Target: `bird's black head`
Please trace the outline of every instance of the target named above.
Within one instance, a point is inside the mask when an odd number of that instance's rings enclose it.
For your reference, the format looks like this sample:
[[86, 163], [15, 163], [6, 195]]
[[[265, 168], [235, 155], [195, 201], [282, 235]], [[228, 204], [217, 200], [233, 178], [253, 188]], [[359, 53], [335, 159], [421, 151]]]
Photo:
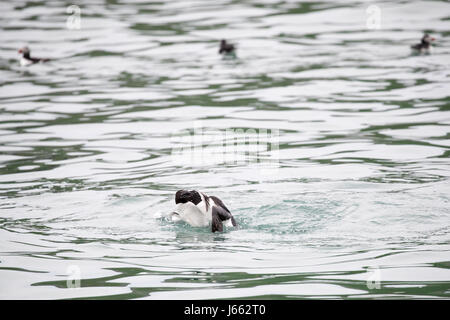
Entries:
[[228, 43], [227, 42], [225, 39], [222, 39], [220, 43], [220, 48], [223, 49], [227, 48], [227, 47], [231, 45]]
[[178, 190], [176, 193], [175, 198], [175, 202], [176, 204], [181, 203], [191, 202], [196, 205], [202, 201], [200, 194], [200, 193], [194, 190], [189, 191], [187, 190]]
[[19, 49], [18, 52], [19, 53], [23, 55], [24, 56], [28, 56], [30, 55], [30, 51], [28, 47], [26, 46], [24, 47]]
[[432, 37], [428, 34], [424, 34], [424, 37], [423, 35], [421, 42], [422, 40], [422, 43], [426, 44], [430, 44], [432, 40], [433, 41], [436, 39]]

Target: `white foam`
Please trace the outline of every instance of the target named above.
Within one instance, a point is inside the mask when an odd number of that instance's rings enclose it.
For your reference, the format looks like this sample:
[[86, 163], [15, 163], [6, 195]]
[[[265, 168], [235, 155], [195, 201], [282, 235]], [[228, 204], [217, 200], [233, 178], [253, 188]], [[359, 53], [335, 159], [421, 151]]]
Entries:
[[176, 222], [180, 221], [184, 221], [190, 225], [196, 227], [203, 227], [208, 226], [210, 222], [208, 218], [197, 206], [190, 202], [184, 203], [179, 203], [172, 213], [169, 214], [172, 221]]

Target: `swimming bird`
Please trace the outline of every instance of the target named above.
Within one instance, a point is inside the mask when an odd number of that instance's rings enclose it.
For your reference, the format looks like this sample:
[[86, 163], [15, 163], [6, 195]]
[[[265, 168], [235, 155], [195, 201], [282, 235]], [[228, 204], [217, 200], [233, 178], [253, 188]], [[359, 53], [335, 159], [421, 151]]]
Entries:
[[234, 54], [235, 52], [235, 47], [233, 44], [227, 43], [227, 41], [223, 39], [222, 39], [220, 43], [219, 55], [220, 54]]
[[433, 41], [435, 41], [435, 38], [430, 36], [429, 34], [424, 34], [422, 38], [420, 43], [411, 46], [411, 48], [412, 50], [417, 53], [430, 53], [432, 48], [431, 43]]
[[237, 226], [237, 223], [229, 210], [220, 199], [214, 196], [207, 196], [206, 194], [193, 190], [178, 190], [175, 195], [175, 202], [177, 205], [176, 209], [170, 214], [173, 221], [183, 220], [192, 226], [199, 227], [206, 227], [211, 225], [211, 230], [213, 233], [217, 231], [223, 231], [223, 226]]
[[20, 59], [20, 65], [25, 66], [27, 66], [33, 64], [44, 62], [47, 62], [51, 59], [43, 58], [34, 58], [30, 56], [30, 52], [29, 48], [25, 46], [25, 47], [22, 48], [18, 50], [18, 53], [22, 55]]

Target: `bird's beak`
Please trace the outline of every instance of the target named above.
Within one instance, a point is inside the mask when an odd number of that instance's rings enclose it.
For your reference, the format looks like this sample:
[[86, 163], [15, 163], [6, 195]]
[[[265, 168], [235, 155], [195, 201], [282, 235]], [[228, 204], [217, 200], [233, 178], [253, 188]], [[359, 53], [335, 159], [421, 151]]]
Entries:
[[431, 41], [435, 41], [437, 39], [433, 37], [432, 36]]
[[22, 49], [20, 49], [19, 48], [18, 53], [22, 53]]

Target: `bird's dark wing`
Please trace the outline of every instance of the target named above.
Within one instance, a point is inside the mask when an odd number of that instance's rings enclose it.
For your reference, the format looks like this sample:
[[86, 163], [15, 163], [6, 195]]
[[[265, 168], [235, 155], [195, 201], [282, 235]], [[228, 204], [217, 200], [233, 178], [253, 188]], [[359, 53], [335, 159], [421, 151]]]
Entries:
[[212, 232], [221, 231], [219, 232], [223, 231], [223, 225], [222, 221], [226, 220], [231, 219], [233, 226], [237, 225], [234, 219], [234, 218], [228, 210], [223, 208], [219, 206], [213, 206], [212, 211]]
[[221, 219], [217, 210], [221, 208], [213, 207], [212, 212], [212, 221], [211, 230], [213, 233], [217, 231], [222, 232], [223, 230], [223, 224]]
[[222, 45], [221, 46], [219, 50], [219, 54], [226, 53], [230, 53], [234, 51], [235, 50], [235, 46], [232, 44], [227, 44], [229, 43]]
[[27, 59], [33, 63], [37, 63], [41, 61], [40, 60], [39, 58], [34, 58], [31, 57]]
[[50, 61], [50, 59], [44, 58], [37, 58], [31, 57], [28, 59], [32, 61], [32, 63], [46, 62]]
[[214, 196], [210, 196], [209, 198], [213, 199], [213, 200], [217, 206], [218, 206], [224, 209], [229, 213], [230, 213], [230, 211], [224, 204], [220, 199]]

